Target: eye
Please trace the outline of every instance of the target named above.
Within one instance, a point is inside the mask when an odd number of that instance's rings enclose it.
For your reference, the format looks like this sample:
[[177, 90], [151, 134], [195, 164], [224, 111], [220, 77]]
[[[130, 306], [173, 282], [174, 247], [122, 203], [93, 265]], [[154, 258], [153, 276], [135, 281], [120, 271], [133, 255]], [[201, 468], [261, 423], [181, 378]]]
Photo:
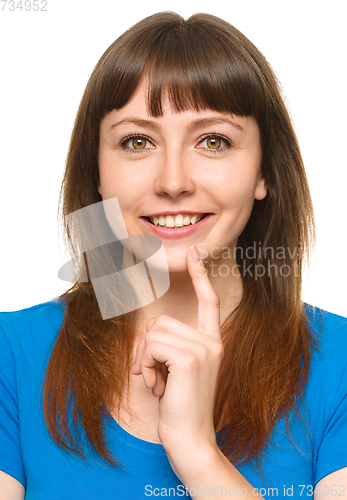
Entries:
[[205, 144], [205, 147], [201, 148], [203, 149], [214, 152], [223, 152], [232, 147], [231, 142], [227, 139], [221, 136], [217, 135], [209, 135], [199, 142], [199, 146]]
[[135, 152], [140, 152], [147, 151], [148, 149], [152, 149], [154, 148], [149, 148], [145, 146], [149, 143], [153, 145], [153, 144], [149, 139], [144, 136], [136, 134], [127, 137], [122, 140], [120, 144], [123, 149], [127, 150], [132, 153]]

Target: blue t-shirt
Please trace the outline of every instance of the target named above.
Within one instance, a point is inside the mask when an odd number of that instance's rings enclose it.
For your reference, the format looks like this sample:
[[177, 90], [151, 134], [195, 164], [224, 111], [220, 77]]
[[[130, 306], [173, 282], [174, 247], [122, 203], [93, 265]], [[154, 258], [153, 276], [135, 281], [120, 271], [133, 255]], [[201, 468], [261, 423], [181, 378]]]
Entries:
[[[160, 496], [181, 497], [186, 495], [186, 490], [171, 468], [162, 444], [150, 443], [130, 435], [110, 415], [105, 424], [107, 443], [112, 453], [125, 466], [123, 470], [110, 465], [89, 448], [86, 461], [59, 448], [48, 433], [44, 420], [41, 389], [46, 366], [63, 319], [65, 303], [55, 300], [18, 311], [0, 313], [0, 469], [20, 481], [26, 488], [26, 500], [81, 499], [85, 500], [106, 499], [136, 500]], [[284, 419], [280, 420], [274, 429], [272, 440], [264, 450], [262, 458], [264, 478], [260, 476], [256, 468], [247, 462], [238, 470], [264, 498], [302, 498], [311, 497], [316, 483], [325, 476], [347, 465], [347, 320], [339, 316], [323, 311], [324, 327], [320, 332], [321, 316], [315, 308], [305, 305], [310, 319], [311, 327], [319, 340], [319, 350], [313, 351], [311, 369], [300, 410], [306, 421], [291, 412], [290, 429], [294, 445], [287, 433]], [[347, 488], [340, 486], [337, 490], [337, 499], [347, 495]], [[215, 495], [221, 486], [215, 484]]]

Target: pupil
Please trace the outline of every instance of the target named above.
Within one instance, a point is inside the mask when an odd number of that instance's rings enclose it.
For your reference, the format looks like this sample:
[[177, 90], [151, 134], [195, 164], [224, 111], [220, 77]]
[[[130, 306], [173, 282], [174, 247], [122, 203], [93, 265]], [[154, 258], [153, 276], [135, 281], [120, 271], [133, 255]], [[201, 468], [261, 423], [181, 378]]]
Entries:
[[133, 145], [135, 149], [143, 149], [145, 144], [145, 141], [142, 139], [134, 139], [133, 141]]

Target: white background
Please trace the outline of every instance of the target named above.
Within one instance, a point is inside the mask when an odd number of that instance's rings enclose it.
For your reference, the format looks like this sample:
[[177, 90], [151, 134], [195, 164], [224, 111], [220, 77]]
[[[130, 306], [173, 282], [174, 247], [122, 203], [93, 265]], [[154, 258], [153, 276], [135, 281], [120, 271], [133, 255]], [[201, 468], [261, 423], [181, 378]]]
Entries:
[[317, 259], [304, 283], [303, 300], [341, 315], [347, 316], [346, 277], [346, 248], [345, 195], [347, 178], [346, 141], [346, 37], [344, 1], [327, 2], [302, 0], [280, 1], [261, 0], [251, 1], [229, 0], [224, 2], [169, 0], [146, 2], [121, 2], [117, 0], [47, 0], [47, 12], [10, 11], [11, 4], [0, 4], [1, 81], [0, 86], [1, 258], [0, 310], [16, 310], [49, 300], [66, 290], [67, 284], [58, 280], [57, 271], [66, 260], [63, 246], [59, 246], [56, 220], [58, 197], [70, 135], [82, 93], [93, 68], [104, 51], [120, 34], [142, 18], [159, 11], [172, 10], [186, 17], [198, 12], [207, 12], [223, 18], [243, 32], [265, 55], [280, 79], [302, 151], [315, 209], [317, 229]]

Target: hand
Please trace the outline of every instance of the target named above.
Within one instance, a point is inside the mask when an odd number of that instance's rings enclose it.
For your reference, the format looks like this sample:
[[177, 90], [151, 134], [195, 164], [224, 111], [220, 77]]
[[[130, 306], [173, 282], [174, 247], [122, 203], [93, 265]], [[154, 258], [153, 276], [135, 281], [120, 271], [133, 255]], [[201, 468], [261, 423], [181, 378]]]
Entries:
[[151, 318], [146, 325], [147, 332], [137, 348], [133, 373], [137, 375], [142, 375], [147, 388], [152, 388], [152, 393], [159, 398], [159, 417], [158, 436], [166, 451], [174, 454], [183, 448], [194, 446], [199, 448], [216, 447], [216, 437], [213, 422], [213, 413], [217, 384], [221, 362], [224, 351], [220, 331], [220, 301], [211, 284], [202, 260], [195, 262], [190, 250], [187, 255], [187, 265], [198, 300], [198, 323], [195, 329], [167, 315], [162, 315], [157, 318]]

